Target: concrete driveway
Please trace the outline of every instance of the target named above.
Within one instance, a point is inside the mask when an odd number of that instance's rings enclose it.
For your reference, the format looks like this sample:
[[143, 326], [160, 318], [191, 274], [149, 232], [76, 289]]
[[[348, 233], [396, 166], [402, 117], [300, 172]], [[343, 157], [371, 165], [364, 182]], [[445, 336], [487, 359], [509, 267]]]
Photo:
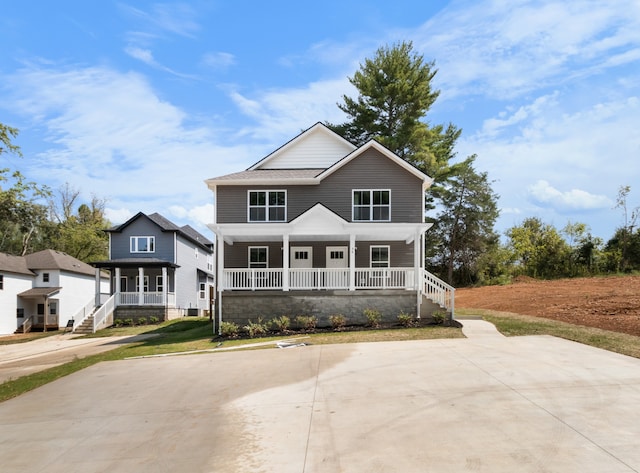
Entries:
[[640, 472], [640, 360], [547, 336], [504, 338], [492, 333], [489, 325], [481, 321], [468, 321], [478, 329], [467, 339], [334, 345], [118, 361], [98, 364], [0, 405], [0, 461], [4, 472], [296, 472], [581, 472]]

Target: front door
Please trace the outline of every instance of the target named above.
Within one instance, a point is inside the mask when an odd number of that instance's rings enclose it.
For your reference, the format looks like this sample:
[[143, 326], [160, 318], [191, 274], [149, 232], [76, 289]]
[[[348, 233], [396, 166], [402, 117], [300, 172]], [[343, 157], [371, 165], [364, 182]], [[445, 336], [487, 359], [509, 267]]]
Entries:
[[328, 246], [326, 249], [326, 268], [347, 268], [348, 266], [347, 254], [348, 254], [348, 246]]
[[291, 247], [290, 254], [290, 266], [292, 269], [305, 268], [312, 268], [313, 258], [313, 247]]

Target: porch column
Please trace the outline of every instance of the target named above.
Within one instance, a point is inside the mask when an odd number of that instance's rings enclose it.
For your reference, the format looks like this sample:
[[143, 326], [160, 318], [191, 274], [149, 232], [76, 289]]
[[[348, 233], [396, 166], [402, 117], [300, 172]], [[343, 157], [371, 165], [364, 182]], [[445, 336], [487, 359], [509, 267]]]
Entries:
[[96, 307], [100, 305], [101, 299], [101, 277], [100, 279], [101, 269], [96, 267], [95, 272], [95, 301], [94, 303]]
[[113, 293], [116, 294], [115, 302], [115, 306], [120, 305], [121, 299], [120, 292], [121, 294], [121, 271], [120, 267], [116, 267], [115, 270], [115, 278], [114, 285], [115, 285]]
[[290, 256], [289, 239], [289, 235], [285, 234], [283, 237], [283, 249], [282, 256], [283, 260], [282, 269], [283, 273], [282, 276], [283, 280], [282, 283], [282, 287], [283, 291], [289, 291], [290, 287], [289, 272]]
[[162, 299], [162, 303], [166, 308], [168, 301], [168, 284], [167, 271], [167, 267], [163, 265], [162, 270], [162, 276], [163, 288]]
[[144, 305], [144, 268], [139, 266], [138, 271], [138, 305]]
[[414, 285], [414, 289], [417, 289], [420, 293], [420, 279], [422, 264], [420, 263], [421, 257], [421, 245], [423, 237], [421, 233], [417, 233], [414, 239], [414, 268], [415, 276]]
[[356, 286], [355, 277], [355, 262], [356, 250], [355, 243], [356, 239], [355, 234], [350, 234], [349, 249], [349, 291], [355, 291]]

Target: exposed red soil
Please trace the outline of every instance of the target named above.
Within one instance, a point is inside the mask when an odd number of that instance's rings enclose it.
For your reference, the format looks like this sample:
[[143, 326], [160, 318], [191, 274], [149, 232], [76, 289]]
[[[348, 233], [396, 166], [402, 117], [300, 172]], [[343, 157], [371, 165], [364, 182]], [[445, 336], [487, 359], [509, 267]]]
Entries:
[[609, 277], [581, 278], [544, 281], [527, 278], [520, 278], [512, 284], [504, 286], [491, 286], [475, 288], [463, 288], [456, 290], [456, 308], [476, 308], [517, 313], [558, 320], [575, 324], [588, 326], [640, 336], [640, 276], [613, 276]]

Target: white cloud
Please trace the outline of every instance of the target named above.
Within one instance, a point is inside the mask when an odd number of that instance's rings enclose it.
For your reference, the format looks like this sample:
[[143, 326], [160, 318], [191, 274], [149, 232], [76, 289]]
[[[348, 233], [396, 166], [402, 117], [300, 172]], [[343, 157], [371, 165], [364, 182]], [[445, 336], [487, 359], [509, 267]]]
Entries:
[[192, 7], [185, 3], [155, 3], [149, 12], [132, 6], [120, 3], [118, 7], [130, 17], [141, 21], [142, 25], [146, 28], [167, 32], [187, 37], [193, 37], [194, 33], [200, 29], [200, 25], [196, 20], [196, 12]]
[[135, 214], [129, 209], [125, 208], [113, 209], [115, 208], [105, 207], [105, 216], [109, 222], [110, 222], [114, 225], [118, 225], [123, 223], [130, 219]]
[[201, 125], [190, 120], [181, 109], [159, 98], [143, 76], [133, 73], [121, 73], [105, 67], [81, 69], [29, 68], [3, 79], [14, 95], [6, 105], [31, 118], [32, 126], [43, 127], [50, 146], [45, 151], [24, 161], [25, 174], [37, 182], [46, 182], [54, 188], [68, 182], [74, 187], [107, 199], [108, 219], [116, 221], [139, 212], [161, 212], [177, 202], [184, 207], [193, 210], [184, 217], [201, 219], [212, 197], [203, 179], [237, 171], [256, 160], [256, 150], [249, 145], [227, 146], [218, 145], [218, 136], [226, 131], [211, 124]]
[[203, 55], [201, 62], [204, 66], [217, 70], [223, 70], [228, 68], [236, 63], [236, 60], [233, 54], [228, 53], [224, 52], [211, 52]]
[[200, 230], [207, 227], [205, 225], [212, 224], [214, 217], [214, 207], [212, 203], [196, 206], [189, 209], [179, 205], [173, 205], [168, 208], [169, 214], [183, 220], [188, 220], [193, 222], [194, 227], [196, 227]]
[[567, 83], [579, 77], [597, 74], [605, 69], [636, 61], [640, 42], [640, 4], [634, 0], [618, 1], [614, 8], [609, 1], [583, 1], [579, 2], [551, 1], [547, 2], [487, 0], [454, 2], [422, 26], [418, 31], [409, 33], [418, 49], [428, 57], [435, 58], [440, 72], [437, 79], [445, 93], [442, 97], [452, 97], [464, 94], [480, 94], [502, 99], [517, 96], [546, 86], [550, 83]]
[[561, 191], [553, 187], [546, 180], [540, 180], [528, 188], [529, 195], [535, 203], [544, 207], [551, 207], [556, 209], [561, 212], [567, 211], [601, 209], [612, 207], [613, 201], [608, 197], [604, 195], [595, 195], [583, 190], [577, 189], [572, 189], [568, 191]]
[[157, 67], [158, 65], [154, 58], [152, 53], [149, 49], [145, 49], [129, 45], [125, 48], [125, 52], [130, 56], [145, 63], [150, 66]]

